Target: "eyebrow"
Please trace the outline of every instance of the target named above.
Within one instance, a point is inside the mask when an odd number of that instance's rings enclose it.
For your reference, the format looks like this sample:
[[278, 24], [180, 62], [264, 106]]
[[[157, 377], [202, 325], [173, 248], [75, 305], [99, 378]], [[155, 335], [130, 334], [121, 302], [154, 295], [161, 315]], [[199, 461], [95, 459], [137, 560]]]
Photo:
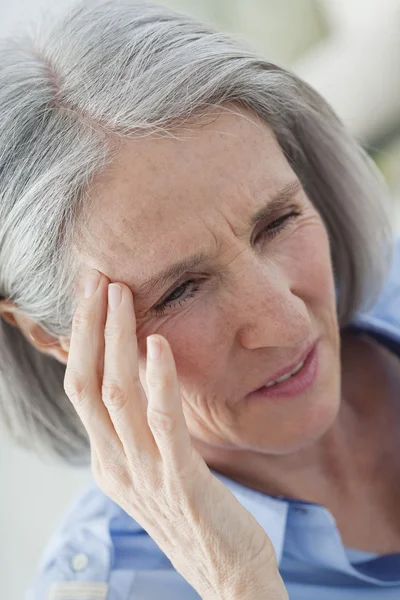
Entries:
[[[140, 299], [145, 298], [149, 293], [155, 289], [164, 287], [173, 280], [178, 279], [187, 272], [204, 263], [208, 262], [212, 257], [203, 252], [198, 252], [189, 257], [176, 262], [139, 286], [137, 291], [134, 296]], [[291, 199], [299, 192], [302, 187], [298, 179], [289, 183], [283, 188], [275, 194], [269, 202], [258, 210], [249, 220], [249, 227], [251, 228], [261, 222], [266, 220], [280, 209], [284, 208]]]

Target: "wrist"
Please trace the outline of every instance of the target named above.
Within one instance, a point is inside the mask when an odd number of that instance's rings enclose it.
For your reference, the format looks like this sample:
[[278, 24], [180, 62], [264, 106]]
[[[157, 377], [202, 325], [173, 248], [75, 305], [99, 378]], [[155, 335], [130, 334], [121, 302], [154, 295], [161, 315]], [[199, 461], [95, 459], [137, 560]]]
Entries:
[[243, 572], [241, 578], [233, 577], [222, 585], [219, 590], [202, 595], [202, 600], [289, 600], [288, 594], [278, 569], [273, 573], [269, 572], [268, 576], [265, 572], [262, 575], [258, 572]]
[[289, 597], [279, 572], [273, 580], [266, 581], [264, 576], [263, 580], [256, 578], [244, 580], [241, 584], [222, 592], [222, 594], [214, 598], [214, 600], [289, 600]]

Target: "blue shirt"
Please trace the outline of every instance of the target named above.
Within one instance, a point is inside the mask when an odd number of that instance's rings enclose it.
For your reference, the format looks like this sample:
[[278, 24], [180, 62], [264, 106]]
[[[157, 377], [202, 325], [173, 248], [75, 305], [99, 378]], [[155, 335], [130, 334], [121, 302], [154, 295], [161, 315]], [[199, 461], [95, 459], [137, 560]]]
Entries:
[[[174, 568], [166, 556], [138, 523], [100, 490], [92, 478], [88, 486], [79, 494], [50, 540], [41, 558], [36, 575], [25, 596], [26, 600], [193, 600], [201, 597]], [[344, 547], [332, 514], [321, 505], [280, 497], [274, 497], [247, 487], [212, 470], [213, 474], [222, 481], [265, 530], [274, 545], [280, 571], [291, 600], [378, 600], [400, 599], [400, 553], [379, 556]], [[393, 265], [376, 305], [367, 313], [357, 315], [350, 326], [365, 331], [400, 356], [400, 237], [397, 241]]]

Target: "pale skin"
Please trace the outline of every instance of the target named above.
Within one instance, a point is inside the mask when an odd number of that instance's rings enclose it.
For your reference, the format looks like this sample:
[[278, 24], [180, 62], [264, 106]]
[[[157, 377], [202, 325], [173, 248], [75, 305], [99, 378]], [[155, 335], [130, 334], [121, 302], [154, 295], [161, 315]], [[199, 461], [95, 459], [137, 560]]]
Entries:
[[[162, 341], [170, 372], [164, 394], [159, 394], [160, 407], [175, 414], [176, 428], [194, 460], [206, 481], [209, 466], [257, 490], [317, 502], [327, 507], [335, 518], [345, 546], [381, 553], [400, 551], [400, 519], [397, 508], [400, 498], [399, 411], [396, 390], [400, 384], [399, 360], [369, 337], [356, 338], [348, 333], [340, 336], [336, 317], [334, 284], [327, 232], [321, 218], [299, 184], [297, 178], [268, 127], [248, 111], [241, 115], [224, 112], [184, 131], [185, 140], [145, 138], [125, 144], [110, 171], [98, 178], [94, 200], [97, 206], [89, 225], [91, 246], [82, 257], [82, 274], [92, 267], [102, 274], [97, 306], [91, 299], [92, 312], [87, 322], [98, 324], [96, 341], [90, 342], [84, 325], [69, 337], [52, 337], [9, 302], [2, 302], [2, 316], [20, 329], [39, 351], [50, 354], [69, 367], [92, 343], [101, 357], [101, 327], [105, 326], [107, 283], [119, 282], [132, 318], [124, 317], [121, 341], [109, 355], [110, 373], [117, 364], [126, 375], [136, 365], [142, 387], [124, 383], [127, 402], [122, 409], [132, 413], [130, 431], [118, 434], [117, 411], [102, 410], [104, 428], [116, 431], [124, 456], [137, 454], [137, 439], [148, 438], [159, 462], [156, 436], [146, 423], [144, 405], [150, 406], [151, 387], [146, 377], [146, 338], [156, 333]], [[246, 396], [282, 367], [292, 363], [314, 338], [319, 337], [319, 368], [316, 381], [308, 391], [289, 401], [251, 405]], [[258, 557], [266, 558], [271, 548], [267, 536], [261, 537], [256, 523], [250, 524], [246, 512], [210, 478], [212, 488], [245, 524], [237, 532], [240, 539], [257, 540], [246, 545], [258, 586]], [[142, 295], [143, 283], [173, 263], [201, 251], [211, 258], [183, 275]], [[89, 423], [93, 407], [108, 406], [97, 390], [84, 402], [74, 402], [96, 450], [93, 467], [101, 480], [98, 455], [104, 452]], [[253, 214], [290, 183], [295, 191], [285, 207], [254, 228], [247, 223]], [[282, 229], [271, 237], [271, 223], [295, 211]], [[153, 309], [178, 288], [179, 292], [161, 315]], [[200, 576], [180, 563], [181, 570], [201, 588]], [[161, 435], [167, 452], [173, 452], [174, 442]], [[195, 501], [194, 488], [183, 488], [187, 497]], [[227, 547], [221, 527], [219, 552]], [[181, 295], [182, 284], [193, 281]], [[126, 493], [120, 499], [127, 511]], [[157, 539], [156, 529], [148, 532]]]
[[[273, 547], [264, 531], [227, 488], [212, 474], [203, 459], [192, 446], [182, 409], [180, 389], [173, 357], [168, 342], [161, 336], [150, 336], [153, 350], [148, 349], [145, 382], [140, 379], [133, 294], [125, 285], [108, 287], [109, 280], [94, 270], [96, 284], [85, 288], [85, 294], [75, 314], [65, 381], [65, 391], [73, 403], [90, 437], [93, 474], [101, 489], [142, 525], [168, 557], [177, 570], [205, 600], [245, 599], [287, 600], [286, 591], [278, 571]], [[112, 288], [120, 290], [117, 307], [106, 292]]]

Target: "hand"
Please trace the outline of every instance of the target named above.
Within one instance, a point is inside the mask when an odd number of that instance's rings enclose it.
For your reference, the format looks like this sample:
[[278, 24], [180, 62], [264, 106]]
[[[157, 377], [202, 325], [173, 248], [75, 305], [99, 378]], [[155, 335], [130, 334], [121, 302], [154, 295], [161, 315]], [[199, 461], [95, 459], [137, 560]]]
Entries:
[[64, 387], [90, 437], [92, 472], [99, 487], [145, 529], [171, 561], [178, 572], [205, 598], [234, 598], [236, 589], [264, 586], [271, 594], [252, 597], [282, 599], [287, 596], [277, 568], [273, 546], [262, 528], [221, 481], [213, 476], [203, 459], [192, 446], [184, 416], [175, 364], [171, 349], [166, 339], [160, 335], [150, 336], [151, 347], [159, 357], [150, 358], [148, 337], [146, 372], [141, 375], [139, 368], [135, 313], [132, 293], [126, 285], [118, 284], [123, 294], [119, 306], [111, 311], [107, 297], [108, 278], [96, 271], [101, 279], [94, 296], [81, 298], [74, 316]]

